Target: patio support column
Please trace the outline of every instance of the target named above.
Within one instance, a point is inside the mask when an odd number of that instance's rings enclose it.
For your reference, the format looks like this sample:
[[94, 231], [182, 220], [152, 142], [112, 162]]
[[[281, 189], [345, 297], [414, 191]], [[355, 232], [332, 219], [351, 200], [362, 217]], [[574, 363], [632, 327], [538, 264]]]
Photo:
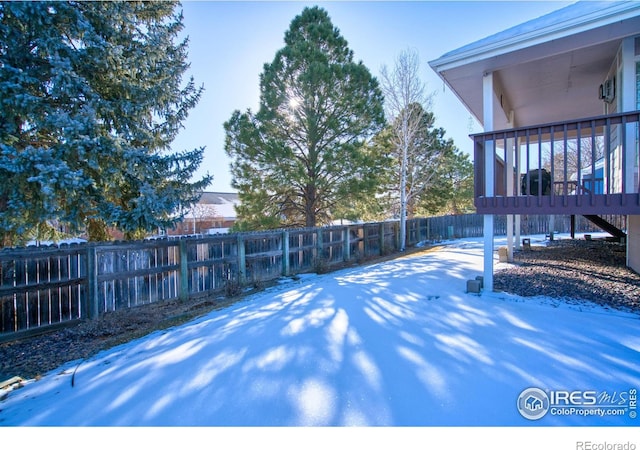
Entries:
[[[515, 250], [521, 250], [521, 215], [515, 215]], [[515, 182], [515, 195], [518, 196], [521, 194], [521, 185], [520, 181], [521, 167], [521, 160], [520, 156], [516, 156], [516, 169], [517, 179]], [[520, 147], [520, 138], [515, 138], [514, 143], [514, 153], [518, 154]]]
[[[635, 36], [623, 39], [621, 47], [622, 62], [621, 75], [622, 81], [619, 91], [622, 95], [616, 95], [620, 99], [619, 109], [623, 112], [628, 112], [638, 110], [637, 100], [638, 96], [636, 83]], [[640, 192], [640, 186], [635, 184], [635, 167], [637, 163], [636, 144], [638, 123], [627, 124], [626, 133], [625, 152], [622, 156], [624, 160], [623, 166], [627, 171], [622, 174], [624, 181], [624, 193], [633, 193]], [[626, 265], [636, 271], [640, 272], [640, 254], [638, 250], [640, 246], [640, 216], [627, 215], [627, 231], [626, 250], [627, 258]]]
[[[485, 291], [493, 292], [493, 273], [494, 263], [493, 259], [494, 247], [494, 216], [490, 214], [484, 214], [484, 260], [483, 283]], [[483, 77], [483, 118], [484, 132], [493, 131], [494, 127], [493, 118], [494, 89], [493, 88], [493, 73], [486, 73]], [[494, 197], [494, 187], [495, 143], [492, 141], [486, 141], [485, 146], [484, 162], [485, 170], [485, 196], [489, 198]]]
[[[621, 100], [621, 104], [619, 104], [620, 111], [625, 112], [635, 111], [637, 108], [636, 101], [637, 95], [636, 90], [635, 57], [635, 38], [631, 37], [623, 40], [621, 49], [622, 59], [622, 86], [618, 88], [622, 95], [617, 95]], [[636, 140], [636, 133], [637, 123], [627, 124], [625, 145], [626, 153], [621, 157], [625, 159], [626, 171], [623, 175], [625, 188], [625, 193], [633, 193], [638, 192], [638, 187], [634, 185], [634, 176]]]
[[[505, 168], [506, 172], [506, 190], [505, 194], [507, 197], [515, 195], [514, 188], [514, 166], [515, 138], [510, 138], [506, 140], [506, 164]], [[507, 253], [509, 262], [513, 262], [514, 241], [513, 243], [514, 237], [513, 235], [514, 215], [509, 213], [506, 218], [507, 220]], [[512, 110], [509, 115], [509, 128], [515, 128], [514, 119], [514, 113]]]

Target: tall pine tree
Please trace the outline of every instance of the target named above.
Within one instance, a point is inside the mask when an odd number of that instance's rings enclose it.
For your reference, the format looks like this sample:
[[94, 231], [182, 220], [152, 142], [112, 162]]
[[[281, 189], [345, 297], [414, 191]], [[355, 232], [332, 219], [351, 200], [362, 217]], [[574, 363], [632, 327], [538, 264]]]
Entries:
[[378, 83], [362, 62], [356, 63], [346, 41], [332, 24], [326, 11], [317, 7], [307, 8], [293, 20], [285, 36], [285, 46], [277, 52], [272, 63], [265, 65], [260, 80], [260, 105], [258, 113], [236, 111], [226, 125], [226, 150], [232, 161], [233, 186], [239, 190], [241, 205], [238, 211], [241, 226], [250, 229], [278, 226], [314, 226], [327, 223], [340, 211], [344, 212], [356, 197], [374, 195], [378, 185], [377, 178], [384, 161], [371, 151], [368, 142], [381, 128], [384, 122], [383, 99]]
[[189, 181], [202, 160], [203, 148], [177, 153], [170, 151], [170, 146], [188, 113], [198, 102], [202, 88], [195, 87], [193, 78], [183, 84], [183, 77], [187, 69], [187, 40], [177, 41], [183, 26], [177, 2], [56, 2], [0, 2], [0, 178], [0, 234], [5, 245], [27, 237], [29, 230], [51, 221], [65, 224], [76, 230], [88, 229], [92, 238], [104, 237], [104, 229], [113, 226], [132, 236], [138, 231], [170, 226], [177, 218], [174, 212], [196, 200], [199, 192], [211, 181], [209, 175], [196, 182]]

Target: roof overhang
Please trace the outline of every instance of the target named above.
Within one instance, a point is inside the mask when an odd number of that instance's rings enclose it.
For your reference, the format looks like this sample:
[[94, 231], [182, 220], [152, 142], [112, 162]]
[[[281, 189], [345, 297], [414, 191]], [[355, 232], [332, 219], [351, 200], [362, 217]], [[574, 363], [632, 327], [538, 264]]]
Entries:
[[[545, 123], [603, 114], [603, 107], [597, 91], [605, 79], [623, 39], [640, 33], [640, 1], [601, 2], [585, 1], [577, 3], [450, 52], [429, 64], [480, 123], [484, 124], [483, 111], [483, 75], [493, 72], [496, 97], [494, 116], [494, 129]], [[509, 126], [509, 115], [514, 111], [516, 123]]]

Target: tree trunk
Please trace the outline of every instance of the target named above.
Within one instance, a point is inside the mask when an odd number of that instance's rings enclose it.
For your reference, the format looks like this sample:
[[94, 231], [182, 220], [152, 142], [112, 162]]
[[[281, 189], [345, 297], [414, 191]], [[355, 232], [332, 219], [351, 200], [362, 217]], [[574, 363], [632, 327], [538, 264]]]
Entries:
[[408, 159], [407, 150], [408, 152], [406, 138], [403, 143], [401, 169], [400, 192], [400, 228], [399, 232], [400, 244], [399, 251], [405, 251], [406, 243], [406, 227], [407, 205], [407, 195], [406, 191], [407, 177], [407, 157]]
[[314, 184], [308, 184], [306, 188], [305, 199], [305, 226], [310, 228], [311, 227], [317, 227], [316, 206], [316, 202], [317, 198], [316, 188]]
[[109, 235], [107, 226], [104, 221], [97, 219], [88, 220], [87, 228], [88, 240], [92, 242], [100, 242], [107, 241], [111, 240], [111, 236]]

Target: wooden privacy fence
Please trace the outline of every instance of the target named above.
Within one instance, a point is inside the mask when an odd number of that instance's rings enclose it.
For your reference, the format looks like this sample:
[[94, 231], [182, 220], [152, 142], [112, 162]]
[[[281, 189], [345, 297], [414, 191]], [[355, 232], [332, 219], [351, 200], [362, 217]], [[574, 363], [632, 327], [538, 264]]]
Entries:
[[235, 293], [243, 287], [305, 272], [326, 270], [337, 264], [392, 252], [397, 248], [398, 222], [382, 222], [319, 228], [298, 229], [126, 242], [91, 244], [78, 244], [7, 249], [0, 251], [0, 340], [5, 340], [53, 326], [73, 323], [81, 319], [98, 317], [101, 313], [162, 301]]
[[[87, 318], [94, 318], [103, 313], [155, 302], [204, 296], [233, 294], [243, 287], [305, 272], [328, 270], [337, 265], [396, 252], [399, 247], [399, 221], [300, 229], [128, 242], [50, 246], [7, 249], [0, 251], [0, 341], [39, 331], [46, 327], [68, 324]], [[482, 236], [483, 218], [477, 215], [411, 219], [407, 221], [407, 246], [415, 246], [418, 242]], [[522, 224], [530, 235], [548, 232], [548, 217], [529, 216]], [[506, 219], [496, 216], [496, 235], [506, 234]], [[570, 221], [556, 217], [555, 231], [567, 231]], [[577, 230], [592, 231], [587, 225], [579, 222]]]

